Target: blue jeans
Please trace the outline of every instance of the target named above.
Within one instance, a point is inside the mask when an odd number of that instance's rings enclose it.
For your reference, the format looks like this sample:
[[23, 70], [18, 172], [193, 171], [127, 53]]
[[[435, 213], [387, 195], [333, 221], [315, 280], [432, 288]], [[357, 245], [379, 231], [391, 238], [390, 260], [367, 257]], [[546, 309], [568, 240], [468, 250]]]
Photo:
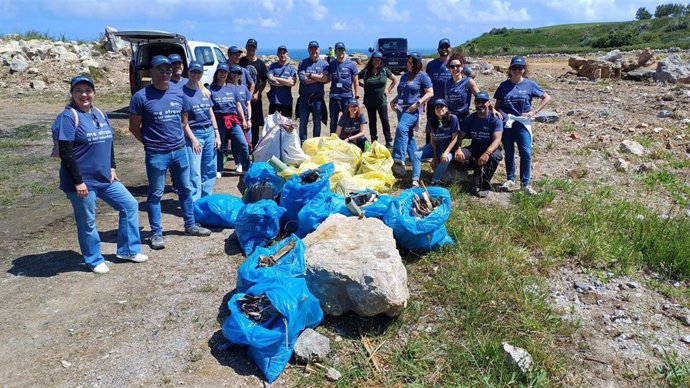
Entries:
[[398, 122], [396, 129], [393, 147], [393, 159], [398, 163], [404, 165], [406, 156], [405, 154], [406, 150], [410, 160], [414, 160], [414, 154], [417, 149], [416, 144], [416, 140], [414, 134], [414, 129], [417, 124], [419, 114], [419, 110], [414, 113], [402, 112], [396, 111]]
[[338, 96], [334, 97], [329, 97], [329, 114], [330, 124], [329, 122], [330, 129], [330, 133], [336, 133], [337, 125], [339, 116], [343, 111], [347, 101], [353, 97], [341, 97]]
[[250, 162], [249, 155], [249, 147], [245, 133], [240, 125], [235, 125], [228, 130], [227, 134], [231, 141], [231, 148], [234, 160], [236, 165], [241, 165], [245, 172], [248, 170]]
[[82, 255], [87, 266], [92, 269], [105, 261], [100, 251], [100, 239], [95, 218], [97, 197], [101, 199], [119, 212], [119, 220], [117, 244], [117, 255], [124, 256], [131, 256], [141, 252], [141, 242], [139, 230], [138, 203], [121, 182], [115, 181], [106, 187], [98, 190], [90, 190], [86, 198], [79, 198], [75, 192], [66, 192], [67, 198], [71, 201], [77, 228], [77, 235]]
[[217, 169], [216, 162], [216, 151], [214, 147], [215, 139], [215, 132], [212, 126], [193, 130], [194, 135], [200, 143], [202, 149], [200, 154], [195, 153], [192, 148], [190, 140], [186, 139], [187, 150], [189, 159], [190, 170], [191, 195], [193, 202], [205, 196], [212, 194], [215, 182]]
[[153, 235], [162, 235], [163, 231], [161, 225], [161, 207], [160, 203], [164, 190], [166, 174], [169, 168], [178, 192], [178, 196], [183, 215], [184, 223], [184, 227], [191, 227], [195, 225], [195, 220], [193, 212], [193, 203], [191, 195], [190, 172], [190, 165], [186, 147], [181, 147], [173, 151], [157, 152], [146, 152], [145, 156], [146, 170], [148, 182], [148, 189], [147, 206], [148, 218], [151, 229]]
[[298, 109], [299, 125], [299, 133], [301, 144], [307, 139], [307, 126], [310, 112], [312, 114], [313, 126], [313, 137], [319, 137], [321, 129], [321, 121], [322, 101], [321, 97], [310, 102], [309, 97], [305, 96], [299, 99]]
[[515, 181], [515, 159], [514, 161], [515, 152], [514, 143], [517, 143], [520, 160], [520, 175], [522, 187], [530, 184], [531, 160], [531, 155], [532, 151], [531, 142], [531, 136], [528, 130], [520, 123], [515, 121], [511, 128], [504, 128], [502, 142], [505, 154], [505, 162], [507, 177], [508, 180]]
[[[421, 168], [421, 160], [433, 157], [433, 150], [431, 144], [426, 144], [425, 146], [419, 149], [414, 153], [414, 157], [412, 160], [412, 180], [419, 180], [420, 176]], [[451, 159], [447, 162], [441, 162], [441, 155], [438, 155], [436, 162], [437, 163], [432, 178], [432, 182], [440, 181], [449, 164], [453, 157], [451, 153]], [[443, 152], [442, 149], [438, 151]]]

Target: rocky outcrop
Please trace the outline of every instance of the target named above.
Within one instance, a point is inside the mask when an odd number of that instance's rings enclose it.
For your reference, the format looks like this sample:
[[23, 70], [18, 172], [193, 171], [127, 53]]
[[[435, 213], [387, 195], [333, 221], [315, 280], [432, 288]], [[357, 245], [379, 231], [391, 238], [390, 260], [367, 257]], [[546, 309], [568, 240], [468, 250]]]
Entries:
[[654, 80], [658, 82], [673, 83], [671, 84], [679, 83], [690, 84], [690, 62], [684, 62], [680, 56], [676, 54], [673, 54], [658, 63], [656, 71], [654, 75]]

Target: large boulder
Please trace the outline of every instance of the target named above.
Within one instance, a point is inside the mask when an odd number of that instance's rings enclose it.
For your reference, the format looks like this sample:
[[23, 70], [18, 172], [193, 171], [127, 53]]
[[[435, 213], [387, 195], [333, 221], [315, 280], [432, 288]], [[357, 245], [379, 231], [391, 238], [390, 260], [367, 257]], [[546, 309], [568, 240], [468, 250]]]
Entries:
[[28, 60], [21, 55], [17, 55], [11, 60], [9, 65], [10, 67], [10, 71], [14, 73], [15, 72], [22, 72], [28, 69], [29, 65]]
[[383, 314], [396, 317], [406, 305], [409, 297], [406, 269], [396, 248], [396, 243], [391, 229], [378, 219], [370, 218], [361, 219], [335, 214], [328, 218], [313, 232], [305, 237], [307, 269], [306, 279], [310, 290], [320, 300], [324, 313], [337, 316], [349, 311], [353, 311], [364, 316]]
[[57, 45], [58, 42], [50, 49], [49, 54], [50, 56], [60, 61], [69, 62], [75, 62], [79, 61], [79, 57], [75, 53], [70, 51], [63, 45]]
[[606, 54], [602, 59], [607, 62], [611, 62], [613, 63], [617, 62], [621, 62], [623, 59], [621, 51], [618, 49], [616, 49]]
[[690, 84], [690, 62], [684, 62], [679, 55], [673, 54], [658, 63], [656, 71], [653, 79], [658, 82], [677, 83], [683, 83]]
[[113, 34], [118, 31], [110, 26], [107, 26], [101, 39], [100, 42], [107, 51], [116, 52], [120, 52], [129, 48], [129, 43]]
[[601, 60], [587, 59], [575, 56], [570, 56], [568, 62], [569, 66], [576, 71], [579, 76], [586, 77], [591, 80], [606, 79], [621, 79], [621, 65], [618, 63], [613, 63]]

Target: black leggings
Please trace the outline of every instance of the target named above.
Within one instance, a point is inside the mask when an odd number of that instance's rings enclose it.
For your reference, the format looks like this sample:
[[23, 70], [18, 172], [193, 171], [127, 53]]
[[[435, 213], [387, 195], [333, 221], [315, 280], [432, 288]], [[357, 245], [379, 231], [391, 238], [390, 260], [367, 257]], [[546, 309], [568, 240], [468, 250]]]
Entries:
[[379, 106], [371, 106], [365, 105], [367, 110], [368, 120], [371, 137], [372, 142], [378, 139], [377, 124], [377, 112], [379, 116], [381, 121], [383, 134], [386, 143], [392, 144], [393, 140], [392, 141], [390, 126], [388, 116], [388, 108], [387, 103]]

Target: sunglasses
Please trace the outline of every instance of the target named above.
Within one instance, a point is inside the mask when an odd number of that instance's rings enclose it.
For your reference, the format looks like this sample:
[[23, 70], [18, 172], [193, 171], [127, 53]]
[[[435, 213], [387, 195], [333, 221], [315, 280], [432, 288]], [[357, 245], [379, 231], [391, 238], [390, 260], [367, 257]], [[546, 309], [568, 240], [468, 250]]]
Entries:
[[523, 66], [514, 66], [510, 67], [510, 70], [523, 70], [526, 68]]
[[240, 75], [243, 73], [240, 71], [234, 71], [232, 72], [231, 73], [231, 74], [236, 75]]
[[190, 73], [193, 74], [201, 74], [204, 73], [200, 70], [191, 70]]
[[482, 105], [487, 103], [489, 101], [487, 100], [475, 100], [475, 104], [478, 105]]
[[448, 65], [448, 68], [455, 69], [462, 68], [462, 65]]

